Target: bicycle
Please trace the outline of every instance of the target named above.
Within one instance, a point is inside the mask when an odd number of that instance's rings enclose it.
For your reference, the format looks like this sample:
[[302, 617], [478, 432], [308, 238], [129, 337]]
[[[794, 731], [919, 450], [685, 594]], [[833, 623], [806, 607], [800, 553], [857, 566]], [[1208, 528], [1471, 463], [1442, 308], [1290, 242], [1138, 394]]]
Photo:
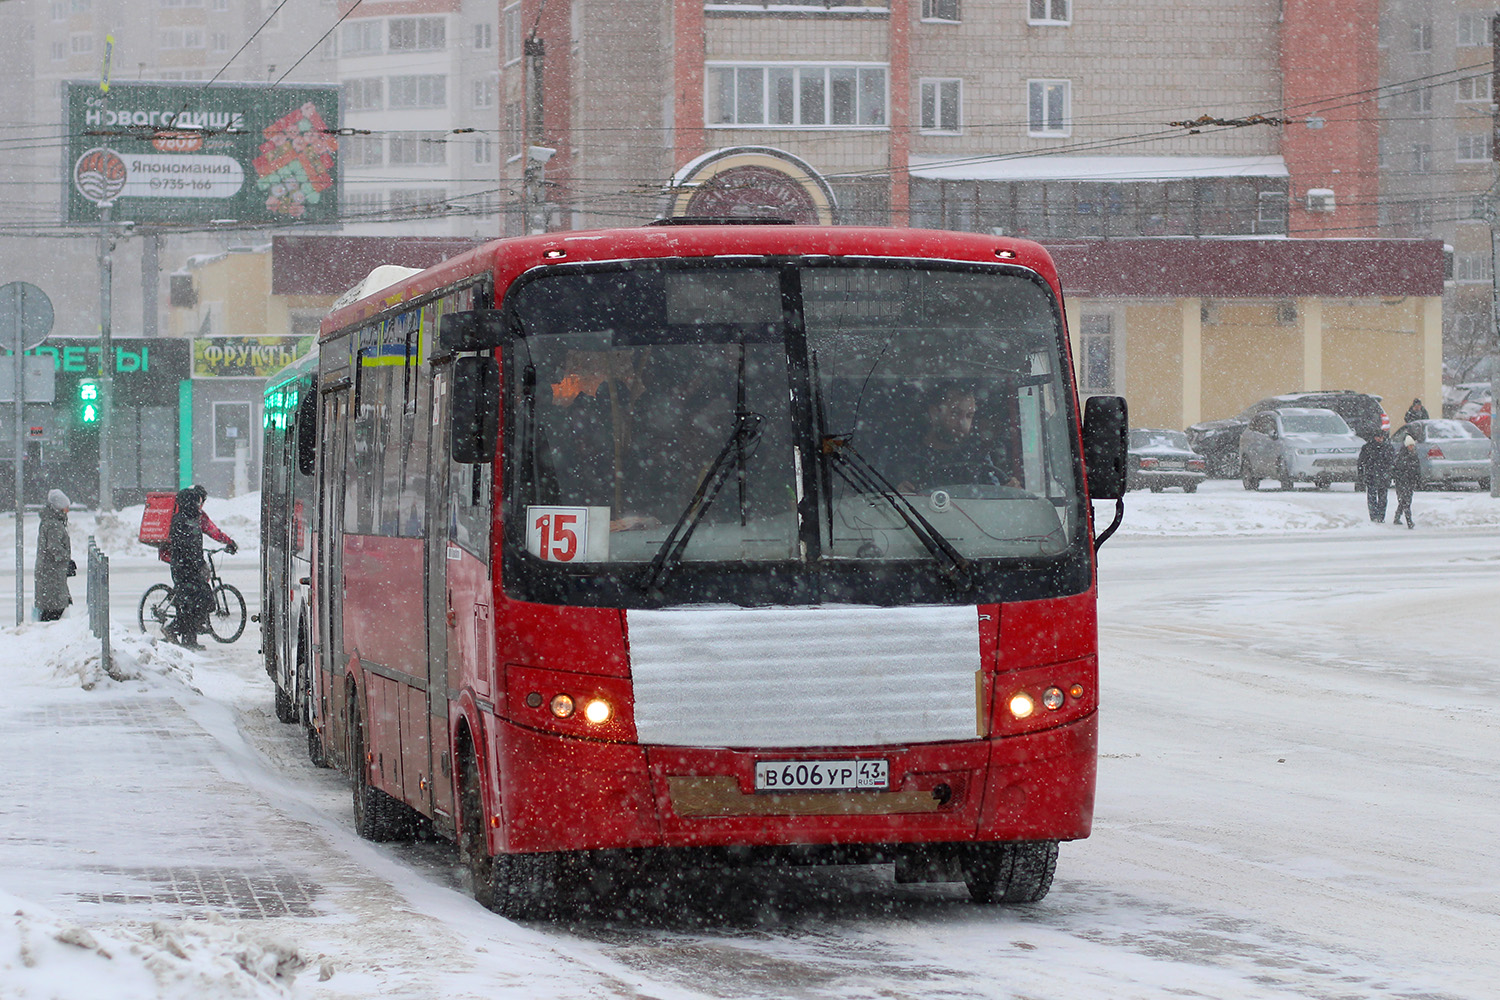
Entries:
[[[242, 593], [235, 587], [222, 581], [218, 574], [213, 556], [225, 549], [204, 549], [210, 572], [210, 585], [214, 602], [208, 621], [208, 633], [217, 642], [227, 644], [235, 641], [243, 634], [247, 620], [246, 606]], [[174, 630], [178, 612], [175, 601], [175, 592], [169, 584], [157, 583], [147, 589], [140, 603], [137, 619], [142, 630], [156, 638], [164, 638]]]

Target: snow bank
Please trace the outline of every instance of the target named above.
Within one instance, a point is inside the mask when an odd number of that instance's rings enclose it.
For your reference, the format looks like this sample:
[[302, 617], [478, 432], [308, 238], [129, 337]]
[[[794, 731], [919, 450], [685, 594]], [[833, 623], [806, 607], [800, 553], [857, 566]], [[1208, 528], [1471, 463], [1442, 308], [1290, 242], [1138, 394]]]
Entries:
[[193, 685], [192, 661], [187, 650], [167, 643], [157, 643], [140, 632], [117, 623], [111, 630], [112, 663], [107, 671], [102, 664], [101, 641], [90, 632], [86, 614], [81, 611], [75, 616], [52, 622], [32, 622], [0, 630], [7, 657], [16, 666], [7, 672], [7, 683], [75, 687], [87, 690], [111, 684], [159, 677], [177, 681], [190, 689]]
[[[17, 1000], [201, 1000], [205, 997], [256, 1000], [290, 996], [293, 979], [311, 964], [289, 943], [244, 923], [232, 927], [211, 913], [205, 920], [156, 922], [141, 926], [120, 925], [90, 929], [58, 919], [44, 909], [0, 890], [0, 976], [6, 997]], [[326, 963], [319, 974], [324, 980], [332, 974]]]
[[[1238, 481], [1211, 480], [1202, 484], [1196, 493], [1133, 491], [1125, 497], [1125, 517], [1117, 536], [1226, 536], [1337, 531], [1389, 532], [1396, 503], [1394, 490], [1390, 496], [1384, 525], [1369, 521], [1365, 495], [1342, 485], [1324, 492], [1309, 489], [1245, 491]], [[1420, 491], [1412, 504], [1418, 529], [1500, 528], [1500, 501], [1480, 492]], [[1113, 518], [1114, 502], [1099, 501], [1094, 504], [1096, 527], [1102, 529]]]

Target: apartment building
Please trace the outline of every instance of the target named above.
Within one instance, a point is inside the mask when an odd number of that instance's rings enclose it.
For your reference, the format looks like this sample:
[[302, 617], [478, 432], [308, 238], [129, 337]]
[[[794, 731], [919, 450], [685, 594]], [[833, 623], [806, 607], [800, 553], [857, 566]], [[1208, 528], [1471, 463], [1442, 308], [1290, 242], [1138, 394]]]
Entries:
[[345, 124], [357, 134], [345, 136], [340, 147], [344, 169], [343, 217], [349, 233], [492, 237], [499, 234], [498, 210], [502, 200], [498, 177], [499, 61], [497, 0], [406, 0], [365, 3], [356, 6], [346, 2], [339, 7], [346, 16], [331, 42], [337, 50], [337, 78], [343, 83]]

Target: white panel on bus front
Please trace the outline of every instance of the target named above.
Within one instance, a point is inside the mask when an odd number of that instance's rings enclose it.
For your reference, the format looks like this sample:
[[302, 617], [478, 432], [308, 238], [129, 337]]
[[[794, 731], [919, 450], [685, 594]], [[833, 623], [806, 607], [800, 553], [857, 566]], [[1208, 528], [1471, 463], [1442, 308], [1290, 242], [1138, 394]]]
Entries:
[[978, 612], [976, 607], [873, 608], [838, 606], [752, 609], [730, 608], [626, 611], [638, 738], [642, 744], [704, 747], [841, 747], [975, 739], [975, 673], [980, 667]]

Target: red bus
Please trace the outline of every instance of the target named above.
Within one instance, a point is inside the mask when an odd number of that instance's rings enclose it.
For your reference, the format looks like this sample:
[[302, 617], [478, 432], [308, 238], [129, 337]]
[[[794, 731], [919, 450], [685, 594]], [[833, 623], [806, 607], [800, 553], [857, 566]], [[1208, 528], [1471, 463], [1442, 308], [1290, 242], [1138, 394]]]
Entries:
[[317, 496], [309, 580], [311, 679], [302, 708], [318, 752], [350, 773], [358, 832], [375, 840], [405, 836], [424, 824], [457, 841], [479, 901], [508, 916], [545, 915], [589, 870], [646, 863], [893, 863], [898, 881], [964, 881], [978, 902], [1032, 902], [1049, 891], [1059, 843], [1090, 834], [1099, 696], [1091, 499], [1123, 495], [1125, 401], [1095, 396], [1080, 421], [1057, 276], [1047, 252], [1031, 242], [946, 232], [698, 223], [494, 241], [329, 314], [321, 328], [316, 377], [316, 447], [305, 452]]

